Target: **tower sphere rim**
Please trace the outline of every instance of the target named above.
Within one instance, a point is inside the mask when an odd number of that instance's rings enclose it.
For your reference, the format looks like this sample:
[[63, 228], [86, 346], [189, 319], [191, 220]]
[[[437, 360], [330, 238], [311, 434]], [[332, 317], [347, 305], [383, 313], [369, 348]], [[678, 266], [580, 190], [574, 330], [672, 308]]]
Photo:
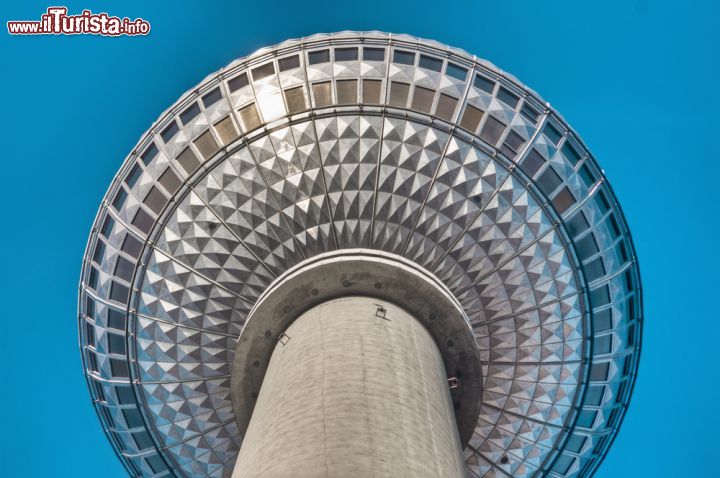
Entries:
[[468, 319], [462, 307], [447, 287], [429, 271], [398, 255], [370, 249], [354, 248], [320, 254], [300, 263], [275, 280], [260, 297], [249, 314], [236, 346], [232, 368], [232, 401], [236, 419], [242, 434], [247, 428], [262, 381], [276, 343], [285, 339], [284, 333], [292, 323], [306, 311], [325, 303], [346, 297], [366, 297], [378, 300], [378, 311], [382, 309], [380, 302], [385, 301], [403, 309], [414, 317], [429, 331], [440, 351], [448, 377], [456, 379], [458, 386], [451, 389], [459, 435], [463, 448], [468, 444], [477, 423], [482, 393], [482, 365], [477, 345]]

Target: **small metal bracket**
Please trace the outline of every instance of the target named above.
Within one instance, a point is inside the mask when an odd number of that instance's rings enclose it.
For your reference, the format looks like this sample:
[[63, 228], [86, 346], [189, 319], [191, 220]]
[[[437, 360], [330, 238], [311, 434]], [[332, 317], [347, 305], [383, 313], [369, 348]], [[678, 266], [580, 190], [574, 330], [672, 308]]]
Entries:
[[285, 345], [289, 342], [290, 338], [288, 335], [283, 332], [279, 335], [277, 340], [284, 346]]
[[459, 384], [459, 380], [455, 377], [449, 377], [448, 379], [448, 383], [449, 387], [451, 390], [459, 388], [460, 382]]

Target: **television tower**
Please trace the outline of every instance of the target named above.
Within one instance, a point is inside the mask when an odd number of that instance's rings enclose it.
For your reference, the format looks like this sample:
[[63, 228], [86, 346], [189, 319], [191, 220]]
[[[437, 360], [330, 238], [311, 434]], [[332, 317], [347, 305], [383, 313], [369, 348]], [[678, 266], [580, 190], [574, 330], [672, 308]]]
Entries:
[[642, 321], [642, 296], [637, 260], [626, 221], [605, 175], [579, 136], [551, 106], [512, 76], [463, 51], [416, 37], [375, 32], [340, 32], [287, 41], [235, 61], [187, 92], [151, 126], [122, 164], [97, 213], [83, 261], [79, 295], [80, 346], [90, 393], [108, 438], [130, 475], [166, 477], [590, 477], [599, 465], [617, 433], [628, 406], [638, 366]]

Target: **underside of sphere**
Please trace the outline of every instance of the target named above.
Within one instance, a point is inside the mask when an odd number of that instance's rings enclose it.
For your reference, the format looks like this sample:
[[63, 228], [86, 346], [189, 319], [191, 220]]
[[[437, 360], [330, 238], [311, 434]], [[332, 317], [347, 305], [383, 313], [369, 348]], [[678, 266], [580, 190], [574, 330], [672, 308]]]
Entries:
[[[407, 471], [439, 466], [434, 477], [454, 468], [457, 455], [448, 426], [458, 433], [465, 476], [589, 476], [597, 469], [618, 431], [630, 400], [638, 365], [642, 324], [642, 295], [636, 255], [624, 216], [604, 173], [578, 135], [550, 105], [514, 77], [463, 51], [414, 37], [373, 32], [345, 32], [293, 40], [254, 53], [209, 76], [161, 115], [126, 159], [103, 200], [88, 241], [79, 290], [80, 343], [85, 372], [95, 408], [110, 441], [131, 476], [232, 477], [236, 462], [254, 463], [238, 473], [255, 473], [267, 446], [282, 448], [282, 429], [311, 448], [323, 440], [298, 436], [281, 414], [293, 412], [291, 395], [339, 394], [331, 409], [351, 464], [404, 446]], [[360, 382], [347, 383], [348, 397], [336, 385], [378, 364], [364, 361], [358, 347], [377, 341], [380, 349], [394, 343], [388, 361], [417, 347], [415, 371], [399, 375], [405, 361], [383, 370], [389, 382], [426, 394], [409, 413], [416, 419], [394, 425], [380, 435], [411, 432], [418, 440], [375, 449], [376, 427], [360, 427], [353, 442], [339, 410], [361, 413], [358, 403], [375, 406], [390, 400], [391, 386], [370, 403]], [[376, 337], [384, 323], [356, 331], [345, 355], [318, 348], [327, 327], [340, 325], [302, 315], [328, 301], [350, 297], [373, 297], [406, 312], [405, 326], [429, 332], [421, 347], [410, 338]], [[373, 258], [362, 267], [292, 282], [310, 264], [328, 265], [338, 255], [358, 253]], [[263, 309], [274, 292], [291, 281], [298, 299]], [[312, 324], [305, 347], [281, 342], [296, 327]], [[353, 332], [361, 308], [350, 307], [338, 314], [346, 325], [337, 337]], [[425, 360], [441, 355], [445, 376], [426, 374]], [[407, 272], [400, 281], [381, 274], [383, 260]], [[265, 340], [266, 362], [242, 345]], [[318, 386], [320, 361], [336, 379]], [[279, 382], [307, 376], [303, 391]], [[449, 447], [434, 457], [412, 452], [441, 446]], [[450, 399], [454, 416], [438, 419], [446, 410]], [[350, 360], [347, 377], [340, 372], [344, 360]], [[357, 420], [377, 420], [377, 414], [367, 413]]]

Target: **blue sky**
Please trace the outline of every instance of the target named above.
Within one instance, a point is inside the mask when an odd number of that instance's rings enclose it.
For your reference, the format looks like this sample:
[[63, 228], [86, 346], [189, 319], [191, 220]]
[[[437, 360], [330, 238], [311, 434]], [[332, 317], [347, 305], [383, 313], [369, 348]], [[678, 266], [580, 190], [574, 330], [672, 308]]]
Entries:
[[[645, 325], [639, 377], [632, 402], [619, 436], [596, 477], [654, 476], [713, 476], [720, 387], [715, 361], [718, 312], [711, 300], [717, 293], [718, 249], [718, 177], [720, 170], [716, 141], [720, 128], [717, 86], [720, 69], [720, 2], [617, 0], [599, 2], [547, 1], [400, 2], [365, 0], [361, 2], [94, 2], [65, 2], [72, 14], [85, 8], [151, 21], [153, 32], [145, 38], [49, 37], [13, 37], [0, 32], [4, 112], [1, 116], [3, 143], [0, 238], [1, 302], [0, 355], [4, 364], [0, 404], [4, 419], [0, 448], [0, 475], [10, 477], [121, 477], [125, 474], [105, 438], [88, 399], [78, 351], [75, 314], [78, 276], [84, 247], [97, 207], [126, 154], [161, 112], [206, 75], [264, 45], [318, 32], [376, 29], [436, 39], [488, 59], [540, 93], [575, 127], [603, 166], [624, 209], [636, 243], [645, 294]], [[50, 4], [30, 1], [3, 4], [1, 20], [37, 19]]]

